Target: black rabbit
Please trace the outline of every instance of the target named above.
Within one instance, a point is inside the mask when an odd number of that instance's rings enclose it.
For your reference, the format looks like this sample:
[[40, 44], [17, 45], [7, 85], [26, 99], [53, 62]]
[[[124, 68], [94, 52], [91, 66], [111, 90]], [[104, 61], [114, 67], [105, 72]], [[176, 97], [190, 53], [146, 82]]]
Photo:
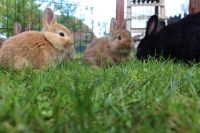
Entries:
[[162, 56], [165, 58], [169, 58], [176, 59], [188, 62], [196, 61], [200, 61], [200, 13], [196, 13], [196, 14], [189, 15], [175, 23], [170, 24], [166, 27], [163, 21], [159, 22], [158, 17], [155, 15], [151, 16], [149, 20], [148, 20], [146, 32], [145, 37], [143, 38], [138, 46], [136, 56], [139, 59], [146, 59], [150, 56], [158, 57]]

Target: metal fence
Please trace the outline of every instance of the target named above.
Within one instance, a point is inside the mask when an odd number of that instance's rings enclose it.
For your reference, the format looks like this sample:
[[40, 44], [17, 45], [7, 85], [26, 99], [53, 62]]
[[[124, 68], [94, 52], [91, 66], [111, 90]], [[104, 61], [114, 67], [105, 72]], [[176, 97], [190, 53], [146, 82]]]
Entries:
[[[47, 7], [51, 7], [54, 11], [56, 13], [58, 22], [63, 24], [70, 29], [74, 37], [74, 44], [77, 51], [83, 51], [87, 44], [91, 42], [95, 37], [96, 39], [95, 33], [96, 34], [95, 28], [99, 26], [100, 28], [100, 32], [105, 35], [108, 35], [109, 29], [109, 23], [96, 22], [93, 17], [97, 15], [93, 7], [82, 5], [75, 0], [0, 0], [0, 38], [7, 38], [14, 35], [14, 22], [19, 22], [22, 26], [23, 31], [28, 27], [34, 30], [40, 31], [42, 27], [42, 18], [43, 10]], [[181, 16], [169, 17], [171, 18], [165, 18], [165, 14], [164, 10], [165, 6], [164, 4], [164, 0], [127, 0], [127, 9], [125, 13], [127, 21], [127, 28], [131, 31], [133, 36], [135, 36], [134, 39], [139, 42], [143, 34], [135, 34], [139, 32], [143, 33], [145, 32], [146, 22], [151, 15], [156, 14], [161, 18], [170, 19], [166, 21], [170, 22], [169, 23], [177, 21]], [[105, 10], [102, 8], [97, 9], [100, 11]], [[112, 12], [110, 10], [106, 12]], [[102, 14], [106, 16], [108, 14]]]
[[[14, 22], [19, 22], [22, 26], [22, 30], [25, 30], [27, 26], [28, 27], [34, 30], [40, 31], [42, 27], [42, 20], [43, 10], [47, 7], [51, 7], [54, 11], [57, 16], [57, 20], [58, 22], [63, 24], [70, 29], [74, 37], [74, 43], [77, 51], [83, 51], [87, 44], [91, 42], [93, 38], [95, 38], [96, 37], [93, 31], [94, 29], [94, 22], [93, 17], [88, 18], [88, 17], [93, 15], [93, 7], [85, 6], [81, 5], [74, 0], [40, 0], [1, 0], [0, 3], [0, 38], [7, 38], [13, 35], [14, 35]], [[86, 17], [87, 17], [87, 25], [83, 23]]]

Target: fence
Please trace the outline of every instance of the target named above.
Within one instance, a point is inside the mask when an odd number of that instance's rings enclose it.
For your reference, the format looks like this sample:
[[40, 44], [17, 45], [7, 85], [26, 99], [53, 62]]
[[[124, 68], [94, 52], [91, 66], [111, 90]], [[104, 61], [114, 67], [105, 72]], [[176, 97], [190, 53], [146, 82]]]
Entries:
[[[0, 0], [0, 37], [9, 37], [13, 35], [14, 22], [20, 22], [24, 30], [28, 26], [35, 30], [41, 30], [42, 26], [42, 19], [41, 21], [43, 11], [46, 7], [50, 7], [54, 10], [57, 15], [57, 20], [61, 23], [68, 27], [72, 31], [74, 38], [74, 43], [77, 51], [83, 51], [87, 44], [91, 42], [92, 39], [96, 37], [95, 34], [98, 32], [108, 35], [109, 27], [109, 22], [98, 22], [93, 18], [98, 14], [94, 11], [96, 7], [88, 6], [80, 5], [82, 4], [75, 2], [78, 0]], [[165, 7], [164, 0], [127, 0], [127, 9], [126, 14], [127, 24], [127, 29], [131, 31], [133, 36], [137, 35], [135, 40], [138, 41], [142, 38], [141, 33], [145, 33], [146, 22], [151, 15], [156, 14], [161, 18], [166, 19], [165, 14]], [[174, 22], [178, 18], [170, 18], [169, 22]], [[106, 9], [100, 7], [98, 10], [101, 12]], [[100, 13], [106, 17], [107, 13]], [[100, 27], [98, 31], [94, 28]], [[106, 12], [112, 12], [113, 8], [112, 10]], [[115, 4], [112, 5], [115, 6]]]
[[127, 0], [127, 27], [132, 33], [134, 37], [134, 39], [136, 43], [136, 45], [138, 44], [140, 40], [144, 35], [146, 29], [146, 23], [150, 16], [155, 14], [159, 16], [160, 18], [165, 19], [165, 5], [164, 0]]
[[[69, 0], [71, 1], [65, 0], [66, 1], [58, 0], [1, 0], [0, 3], [0, 37], [3, 38], [7, 38], [13, 35], [14, 33], [14, 22], [18, 22], [22, 25], [22, 29], [24, 29], [28, 26], [29, 28], [30, 26], [32, 30], [36, 30], [40, 31], [42, 27], [42, 20], [43, 11], [46, 7], [50, 7], [54, 10], [56, 15], [57, 15], [57, 21], [63, 24], [70, 29], [74, 37], [74, 43], [77, 51], [83, 51], [87, 44], [91, 42], [93, 38], [95, 38], [96, 37], [93, 31], [94, 31], [94, 20], [92, 19], [93, 13], [93, 7], [86, 6], [80, 5], [74, 0]], [[86, 16], [87, 18], [87, 25], [83, 23], [85, 19]]]

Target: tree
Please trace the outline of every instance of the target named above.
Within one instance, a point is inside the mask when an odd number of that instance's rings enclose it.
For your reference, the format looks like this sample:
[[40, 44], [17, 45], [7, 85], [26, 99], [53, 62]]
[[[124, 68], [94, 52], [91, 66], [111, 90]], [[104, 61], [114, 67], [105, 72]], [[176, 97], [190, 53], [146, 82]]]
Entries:
[[[78, 3], [75, 3], [69, 0], [62, 1], [58, 0], [54, 0], [52, 3], [52, 0], [4, 0], [0, 0], [0, 38], [2, 34], [3, 35], [9, 37], [13, 35], [14, 22], [19, 22], [22, 26], [22, 32], [27, 26], [31, 27], [31, 29], [40, 31], [42, 27], [42, 17], [44, 8], [48, 7], [52, 8], [55, 12], [56, 13], [58, 22], [64, 24], [72, 33], [76, 42], [80, 41], [81, 45], [83, 45], [83, 41], [85, 45], [92, 40], [95, 36], [92, 31], [88, 26], [83, 23], [83, 20], [79, 20], [78, 18], [74, 17], [76, 10], [78, 6]], [[77, 39], [77, 35], [81, 35], [81, 39]]]
[[33, 0], [1, 0], [0, 3], [0, 29], [2, 29], [1, 34], [8, 36], [12, 36], [14, 34], [13, 32], [14, 22], [20, 22], [23, 28], [24, 31], [25, 27], [30, 26], [35, 29], [40, 29], [41, 27], [41, 10], [39, 9], [39, 5]]

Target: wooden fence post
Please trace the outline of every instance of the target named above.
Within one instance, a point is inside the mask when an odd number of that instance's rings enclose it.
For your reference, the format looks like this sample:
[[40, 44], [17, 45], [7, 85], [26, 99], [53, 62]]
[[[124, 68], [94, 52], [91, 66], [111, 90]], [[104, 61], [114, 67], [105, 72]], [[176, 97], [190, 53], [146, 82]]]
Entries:
[[123, 27], [124, 19], [124, 0], [116, 0], [116, 18], [120, 29], [121, 28]]
[[200, 12], [200, 0], [190, 0], [189, 7], [189, 14], [196, 13], [196, 12]]

